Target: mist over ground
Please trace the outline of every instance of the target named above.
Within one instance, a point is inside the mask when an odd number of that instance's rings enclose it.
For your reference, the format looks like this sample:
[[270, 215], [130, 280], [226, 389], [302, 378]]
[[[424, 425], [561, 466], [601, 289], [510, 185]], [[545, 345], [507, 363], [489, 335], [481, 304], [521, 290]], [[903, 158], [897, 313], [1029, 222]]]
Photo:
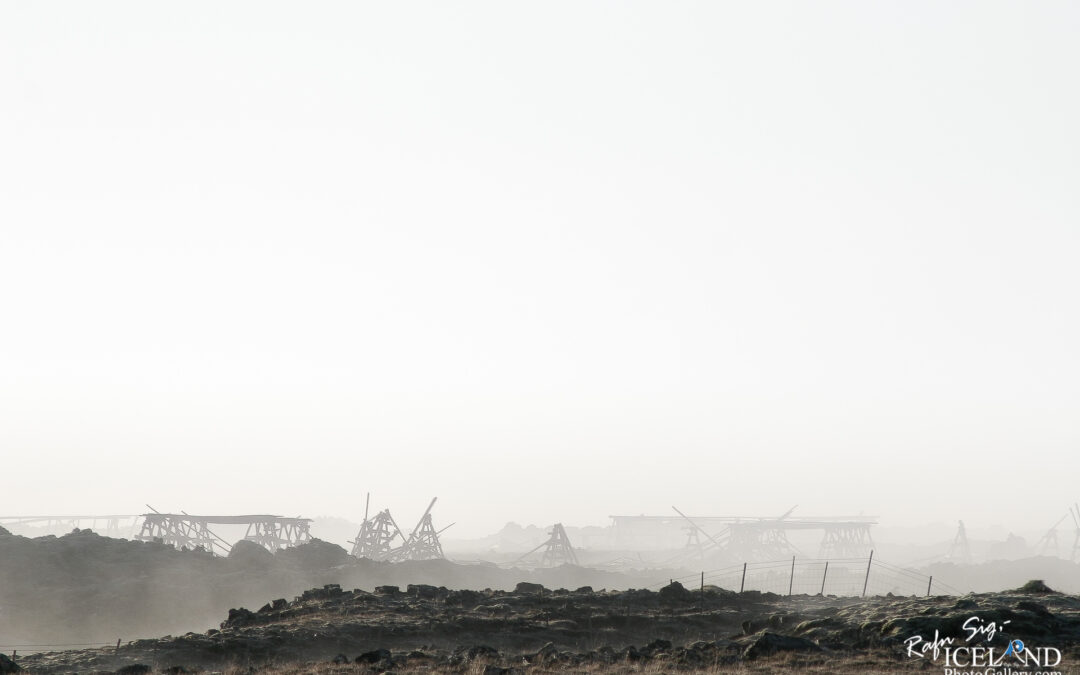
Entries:
[[22, 513], [128, 513], [135, 503], [194, 513], [330, 514], [360, 520], [363, 489], [385, 494], [408, 521], [436, 494], [456, 536], [483, 537], [507, 522], [602, 524], [608, 515], [683, 511], [703, 515], [768, 515], [798, 503], [807, 514], [878, 514], [901, 526], [964, 519], [975, 527], [1046, 528], [1075, 496], [1080, 325], [1072, 291], [1079, 286], [1077, 91], [1070, 87], [1080, 10], [1071, 5], [984, 3], [882, 5], [563, 3], [524, 8], [477, 2], [469, 12], [425, 2], [412, 9], [336, 3], [296, 12], [287, 3], [233, 3], [212, 9], [65, 2], [7, 6], [0, 17], [0, 267], [5, 329], [0, 335], [0, 435], [9, 508]]
[[[682, 603], [681, 620], [743, 625], [729, 601], [753, 564], [749, 590], [773, 613], [789, 592], [816, 612], [833, 612], [865, 590], [899, 612], [960, 611], [938, 595], [1014, 589], [1036, 578], [1065, 593], [1079, 593], [1080, 271], [1080, 89], [1071, 85], [1080, 56], [1080, 5], [1042, 2], [865, 3], [739, 2], [352, 3], [335, 0], [308, 7], [276, 0], [176, 5], [64, 1], [0, 5], [0, 527], [0, 639], [19, 645], [106, 641], [192, 631], [213, 648], [227, 611], [285, 599], [265, 612], [349, 612], [368, 603], [389, 621], [402, 606], [457, 598], [466, 626], [498, 627], [495, 605], [514, 606], [537, 639], [555, 636], [535, 582], [571, 592], [624, 629]], [[310, 519], [315, 541], [271, 553], [243, 540], [226, 555], [176, 550], [138, 527], [152, 512], [214, 516], [261, 514]], [[387, 563], [349, 554], [369, 508], [391, 510], [406, 539], [430, 502], [447, 559]], [[569, 564], [545, 566], [530, 558], [559, 523], [567, 527]], [[1046, 628], [1047, 607], [1006, 593], [993, 610], [1035, 613], [1033, 635]], [[1080, 607], [1057, 595], [1050, 605], [1078, 629]], [[612, 525], [638, 515], [665, 522], [654, 532]], [[566, 645], [593, 649], [592, 618], [586, 624]], [[892, 610], [852, 613], [848, 628]], [[698, 579], [698, 608], [678, 580]], [[232, 544], [248, 535], [239, 527], [217, 533]], [[753, 522], [780, 524], [744, 536]]]

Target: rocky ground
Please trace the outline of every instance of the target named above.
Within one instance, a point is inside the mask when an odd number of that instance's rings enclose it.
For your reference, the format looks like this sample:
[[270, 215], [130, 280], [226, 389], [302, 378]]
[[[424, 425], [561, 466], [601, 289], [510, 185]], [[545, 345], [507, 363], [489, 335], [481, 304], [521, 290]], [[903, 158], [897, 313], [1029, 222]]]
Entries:
[[203, 552], [179, 551], [161, 544], [107, 538], [84, 529], [67, 535], [32, 538], [12, 535], [0, 528], [0, 653], [31, 645], [82, 645], [88, 643], [108, 644], [215, 627], [230, 608], [260, 604], [268, 597], [294, 597], [307, 589], [335, 583], [343, 587], [372, 589], [379, 585], [425, 583], [456, 589], [469, 588], [513, 589], [523, 579], [552, 586], [625, 588], [649, 585], [680, 573], [664, 570], [618, 573], [581, 568], [565, 568], [527, 571], [477, 564], [466, 565], [440, 560], [392, 564], [352, 558], [339, 546], [319, 541], [273, 554], [250, 542], [239, 542], [228, 557], [215, 557]]
[[[231, 609], [219, 629], [153, 640], [139, 640], [110, 649], [38, 654], [19, 659], [19, 667], [41, 673], [112, 671], [132, 675], [151, 671], [177, 673], [203, 670], [238, 673], [269, 672], [449, 672], [498, 674], [573, 670], [579, 672], [656, 672], [706, 670], [717, 672], [835, 672], [840, 671], [881, 672], [938, 669], [942, 660], [909, 654], [911, 636], [954, 636], [958, 642], [1003, 648], [1020, 638], [1030, 648], [1051, 646], [1063, 652], [1057, 672], [1076, 672], [1080, 661], [1080, 599], [1033, 583], [1015, 591], [964, 596], [847, 598], [730, 592], [707, 587], [702, 594], [673, 583], [657, 591], [639, 590], [550, 589], [523, 582], [513, 590], [456, 590], [428, 585], [382, 586], [371, 592], [329, 586], [305, 592], [291, 601], [275, 599], [256, 609]], [[983, 628], [973, 640], [965, 642], [966, 626]]]
[[[509, 671], [654, 672], [701, 670], [744, 672], [889, 672], [940, 667], [941, 661], [909, 654], [907, 640], [915, 635], [964, 637], [964, 623], [977, 616], [982, 627], [993, 621], [995, 635], [979, 634], [974, 642], [1002, 648], [1013, 639], [1062, 650], [1059, 672], [1073, 672], [1080, 661], [1080, 599], [1033, 584], [1016, 591], [962, 596], [853, 598], [733, 592], [706, 586], [704, 592], [656, 581], [679, 576], [666, 570], [617, 573], [568, 566], [532, 571], [438, 561], [393, 564], [354, 560], [339, 546], [318, 542], [272, 554], [253, 544], [239, 543], [228, 558], [175, 550], [163, 545], [104, 538], [87, 531], [30, 539], [0, 531], [0, 652], [22, 648], [13, 660], [0, 657], [0, 675], [18, 668], [40, 673], [115, 672], [125, 673], [205, 671], [247, 675], [253, 673], [456, 672], [495, 675]], [[90, 649], [31, 652], [82, 642], [98, 643]]]

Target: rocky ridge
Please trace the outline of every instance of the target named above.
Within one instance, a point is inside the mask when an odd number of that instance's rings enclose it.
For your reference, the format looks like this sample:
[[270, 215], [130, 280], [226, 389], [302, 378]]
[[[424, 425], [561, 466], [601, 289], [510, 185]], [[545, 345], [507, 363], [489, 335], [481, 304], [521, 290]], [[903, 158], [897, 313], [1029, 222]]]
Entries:
[[142, 664], [155, 671], [269, 667], [275, 664], [334, 663], [354, 669], [452, 671], [477, 662], [498, 672], [654, 662], [664, 669], [689, 670], [753, 662], [783, 654], [798, 655], [799, 663], [827, 663], [870, 657], [895, 669], [920, 668], [923, 660], [907, 653], [910, 636], [959, 635], [971, 617], [999, 626], [991, 644], [1002, 646], [1012, 639], [1058, 647], [1073, 664], [1080, 654], [1080, 597], [1055, 593], [1036, 583], [1017, 591], [963, 596], [846, 598], [730, 592], [708, 587], [701, 593], [673, 583], [658, 591], [638, 590], [549, 589], [534, 583], [521, 583], [513, 590], [456, 590], [430, 585], [382, 586], [370, 592], [329, 585], [307, 591], [291, 600], [275, 599], [257, 609], [233, 608], [218, 629], [155, 640], [138, 640], [117, 649], [32, 655], [19, 664], [34, 672], [113, 671]]

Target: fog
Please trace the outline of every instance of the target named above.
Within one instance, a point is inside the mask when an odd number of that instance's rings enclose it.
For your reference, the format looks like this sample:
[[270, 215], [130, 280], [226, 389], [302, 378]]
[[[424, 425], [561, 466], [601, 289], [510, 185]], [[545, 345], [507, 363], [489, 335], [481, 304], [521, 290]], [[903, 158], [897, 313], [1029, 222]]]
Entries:
[[1053, 3], [427, 3], [93, 3], [4, 3], [0, 15], [0, 454], [7, 515], [178, 512], [205, 514], [269, 513], [362, 520], [366, 492], [410, 527], [434, 495], [437, 518], [459, 538], [483, 538], [508, 523], [604, 525], [616, 514], [764, 515], [877, 515], [883, 527], [952, 529], [958, 519], [987, 532], [1044, 531], [1074, 502], [1080, 400], [1079, 227], [1080, 94], [1074, 86], [1080, 7]]

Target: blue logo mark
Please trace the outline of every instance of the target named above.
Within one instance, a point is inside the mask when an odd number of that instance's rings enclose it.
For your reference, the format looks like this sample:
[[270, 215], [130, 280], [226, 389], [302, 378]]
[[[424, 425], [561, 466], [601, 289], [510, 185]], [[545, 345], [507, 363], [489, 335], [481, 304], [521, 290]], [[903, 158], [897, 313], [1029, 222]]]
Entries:
[[1021, 640], [1017, 639], [1010, 642], [1008, 648], [1004, 654], [1006, 656], [1013, 654], [1017, 655], [1024, 650], [1024, 644]]

